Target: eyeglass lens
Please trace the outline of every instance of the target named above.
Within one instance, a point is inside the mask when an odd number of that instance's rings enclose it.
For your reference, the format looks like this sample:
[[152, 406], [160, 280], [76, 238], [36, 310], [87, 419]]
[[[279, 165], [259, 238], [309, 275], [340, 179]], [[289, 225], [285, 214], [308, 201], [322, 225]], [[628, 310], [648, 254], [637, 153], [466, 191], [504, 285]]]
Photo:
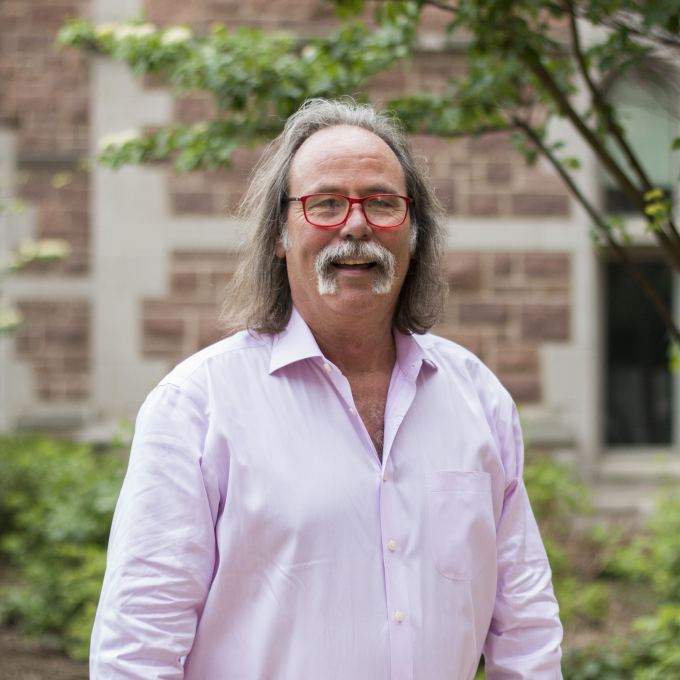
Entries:
[[[347, 198], [329, 194], [318, 194], [307, 198], [305, 205], [306, 214], [308, 221], [317, 226], [333, 226], [343, 222], [347, 216], [351, 205]], [[363, 207], [367, 220], [376, 226], [385, 227], [396, 226], [403, 222], [408, 207], [407, 202], [401, 197], [389, 195], [373, 196], [363, 202]]]

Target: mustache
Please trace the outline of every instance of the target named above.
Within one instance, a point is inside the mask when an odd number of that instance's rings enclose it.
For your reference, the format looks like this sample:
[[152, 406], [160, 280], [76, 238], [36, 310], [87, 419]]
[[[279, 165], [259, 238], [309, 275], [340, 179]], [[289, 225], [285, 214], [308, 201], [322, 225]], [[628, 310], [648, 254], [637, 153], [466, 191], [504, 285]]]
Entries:
[[365, 259], [375, 263], [376, 272], [372, 294], [377, 295], [384, 294], [390, 291], [394, 282], [396, 261], [393, 254], [385, 247], [378, 243], [363, 241], [342, 241], [344, 242], [330, 244], [319, 252], [315, 260], [315, 266], [318, 279], [318, 288], [321, 295], [337, 295], [338, 286], [337, 281], [338, 275], [332, 266], [336, 260], [347, 258]]

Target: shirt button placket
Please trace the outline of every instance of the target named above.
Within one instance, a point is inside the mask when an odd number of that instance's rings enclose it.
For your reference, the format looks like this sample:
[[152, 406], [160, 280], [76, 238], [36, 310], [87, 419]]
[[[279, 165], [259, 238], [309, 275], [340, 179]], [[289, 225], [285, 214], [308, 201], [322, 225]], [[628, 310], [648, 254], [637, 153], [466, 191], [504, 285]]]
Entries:
[[381, 526], [383, 545], [384, 572], [386, 581], [387, 611], [390, 612], [389, 618], [391, 667], [391, 680], [413, 680], [412, 640], [410, 627], [408, 595], [402, 561], [403, 557], [398, 549], [401, 542], [398, 509], [392, 474], [388, 475], [387, 468], [391, 463], [389, 456], [385, 462], [386, 467], [382, 475], [382, 482], [380, 486]]

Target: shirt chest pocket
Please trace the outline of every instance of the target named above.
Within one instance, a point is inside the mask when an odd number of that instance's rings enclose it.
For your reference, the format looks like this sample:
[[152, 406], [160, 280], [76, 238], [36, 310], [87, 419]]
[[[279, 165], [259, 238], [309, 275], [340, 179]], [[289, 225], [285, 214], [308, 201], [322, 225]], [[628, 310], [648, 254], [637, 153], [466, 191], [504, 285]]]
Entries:
[[436, 471], [424, 473], [428, 494], [431, 541], [433, 559], [440, 573], [449, 578], [457, 580], [473, 580], [496, 553], [496, 538], [491, 489], [491, 477], [489, 473], [477, 472]]

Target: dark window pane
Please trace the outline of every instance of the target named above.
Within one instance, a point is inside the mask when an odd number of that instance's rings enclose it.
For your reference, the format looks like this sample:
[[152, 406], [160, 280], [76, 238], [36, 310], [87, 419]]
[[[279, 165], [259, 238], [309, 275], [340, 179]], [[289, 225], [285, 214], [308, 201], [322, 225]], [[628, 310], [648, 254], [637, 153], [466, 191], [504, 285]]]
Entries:
[[[634, 214], [639, 212], [633, 205], [624, 192], [617, 188], [606, 187], [604, 195], [605, 203], [605, 211], [609, 214]], [[666, 197], [673, 201], [673, 193], [668, 187], [660, 187], [663, 191]]]
[[[667, 339], [665, 327], [624, 266], [617, 262], [607, 263], [607, 315], [606, 436], [609, 445], [671, 444], [671, 378], [668, 367]], [[641, 270], [667, 306], [671, 307], [672, 268], [661, 262], [638, 263]]]

